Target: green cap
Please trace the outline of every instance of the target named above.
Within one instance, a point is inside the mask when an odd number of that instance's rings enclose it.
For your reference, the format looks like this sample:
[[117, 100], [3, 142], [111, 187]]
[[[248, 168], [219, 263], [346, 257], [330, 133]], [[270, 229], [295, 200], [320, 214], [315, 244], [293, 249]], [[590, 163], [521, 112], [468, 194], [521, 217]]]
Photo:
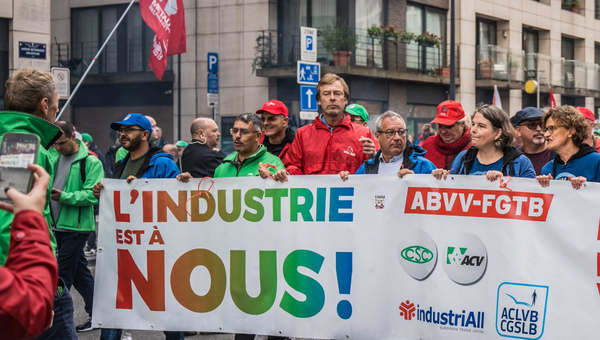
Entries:
[[92, 136], [87, 133], [82, 133], [81, 136], [82, 136], [82, 140], [85, 141], [89, 142], [93, 142]]
[[362, 105], [356, 104], [351, 104], [346, 107], [345, 111], [349, 114], [361, 117], [363, 121], [368, 122], [369, 120], [369, 115], [367, 111]]
[[188, 143], [184, 141], [180, 140], [181, 141], [178, 141], [174, 144], [179, 147], [184, 147], [184, 148], [188, 146]]

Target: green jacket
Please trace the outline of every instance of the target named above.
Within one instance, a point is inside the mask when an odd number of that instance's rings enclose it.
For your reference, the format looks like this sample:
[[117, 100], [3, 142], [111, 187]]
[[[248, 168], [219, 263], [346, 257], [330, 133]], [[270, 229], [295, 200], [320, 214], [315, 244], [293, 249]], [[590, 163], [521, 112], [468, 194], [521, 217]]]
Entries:
[[216, 168], [214, 178], [231, 177], [259, 176], [258, 168], [260, 163], [267, 163], [275, 166], [276, 170], [269, 168], [272, 174], [279, 170], [285, 169], [285, 168], [282, 162], [278, 157], [268, 153], [265, 146], [261, 144], [258, 150], [251, 156], [242, 162], [239, 169], [235, 166], [235, 161], [238, 153], [234, 152], [226, 157], [221, 165]]
[[[0, 112], [0, 137], [9, 132], [31, 133], [37, 135], [40, 139], [41, 146], [39, 150], [36, 163], [44, 168], [50, 175], [52, 183], [53, 177], [54, 165], [47, 151], [62, 134], [59, 128], [53, 124], [40, 118], [30, 114], [19, 112], [6, 112]], [[4, 265], [8, 252], [10, 237], [10, 228], [14, 215], [0, 209], [0, 265]], [[44, 216], [49, 227], [51, 222], [49, 206], [51, 188], [49, 185], [47, 196], [47, 204], [44, 212]], [[56, 245], [52, 232], [50, 232], [51, 238], [51, 243], [54, 250]]]
[[[101, 161], [96, 157], [88, 153], [88, 150], [84, 143], [77, 139], [76, 142], [79, 146], [78, 152], [68, 172], [66, 182], [59, 199], [60, 207], [59, 213], [55, 227], [57, 229], [82, 232], [95, 231], [94, 205], [98, 205], [98, 201], [94, 196], [92, 190], [94, 185], [99, 182], [104, 178], [104, 173]], [[50, 152], [54, 162], [54, 173], [56, 173], [60, 157], [60, 154], [53, 148]], [[81, 175], [81, 167], [83, 162], [85, 162], [85, 183], [83, 183]]]

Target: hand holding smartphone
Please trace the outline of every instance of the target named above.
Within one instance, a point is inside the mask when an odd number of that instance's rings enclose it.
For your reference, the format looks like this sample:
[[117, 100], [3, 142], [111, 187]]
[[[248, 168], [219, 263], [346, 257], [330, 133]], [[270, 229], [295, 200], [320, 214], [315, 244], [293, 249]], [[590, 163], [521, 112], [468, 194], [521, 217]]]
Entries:
[[23, 194], [27, 194], [30, 190], [33, 182], [33, 173], [26, 167], [30, 164], [35, 164], [37, 157], [39, 145], [39, 137], [33, 134], [17, 133], [6, 133], [2, 138], [0, 145], [0, 201], [9, 202], [12, 200], [6, 196], [5, 188], [12, 188]]

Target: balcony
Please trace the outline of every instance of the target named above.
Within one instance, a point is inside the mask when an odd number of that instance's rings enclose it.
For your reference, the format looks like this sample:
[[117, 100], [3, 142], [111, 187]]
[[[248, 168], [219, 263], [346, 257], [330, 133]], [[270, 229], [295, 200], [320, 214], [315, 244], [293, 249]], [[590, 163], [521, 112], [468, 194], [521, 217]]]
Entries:
[[[144, 41], [141, 39], [131, 39], [122, 44], [118, 44], [115, 42], [109, 42], [90, 71], [89, 75], [116, 75], [124, 73], [153, 73], [148, 64], [152, 40]], [[73, 76], [81, 76], [85, 71], [101, 46], [98, 42], [81, 42], [72, 44], [56, 44], [52, 45], [52, 66], [70, 67]], [[168, 57], [168, 61], [166, 73], [172, 72], [172, 58]]]
[[522, 50], [509, 49], [494, 45], [486, 45], [484, 46], [477, 46], [477, 79], [486, 80], [496, 80], [509, 82], [524, 82], [524, 68], [522, 67], [524, 59], [524, 54]]
[[[322, 74], [330, 72], [334, 73], [385, 78], [421, 81], [435, 83], [449, 83], [449, 68], [450, 52], [443, 43], [441, 48], [421, 46], [414, 42], [407, 44], [378, 37], [373, 38], [368, 35], [366, 30], [349, 29], [348, 34], [356, 34], [356, 43], [350, 54], [335, 58], [333, 53], [325, 49], [324, 40], [321, 36], [322, 29], [318, 29], [319, 35], [317, 42], [317, 60], [323, 67]], [[295, 77], [297, 61], [300, 57], [300, 30], [289, 30], [287, 31], [262, 31], [256, 39], [255, 56], [253, 66], [259, 76], [274, 77]], [[456, 77], [458, 77], [458, 70], [459, 50], [457, 46], [456, 53]]]
[[570, 11], [574, 13], [579, 13], [583, 14], [583, 9], [584, 11], [583, 5], [585, 2], [585, 0], [562, 0], [562, 9], [565, 10]]

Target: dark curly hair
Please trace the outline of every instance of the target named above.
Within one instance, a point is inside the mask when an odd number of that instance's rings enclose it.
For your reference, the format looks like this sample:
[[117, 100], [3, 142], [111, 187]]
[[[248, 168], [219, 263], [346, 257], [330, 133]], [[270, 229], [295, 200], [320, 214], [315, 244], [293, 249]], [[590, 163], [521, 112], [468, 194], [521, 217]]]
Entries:
[[578, 147], [582, 145], [584, 140], [588, 137], [589, 131], [589, 126], [585, 121], [583, 115], [574, 107], [569, 105], [565, 105], [549, 109], [542, 118], [542, 128], [545, 132], [547, 120], [551, 118], [559, 125], [564, 127], [568, 130], [573, 129], [574, 131], [571, 138], [574, 144]]
[[496, 148], [502, 150], [506, 147], [511, 144], [514, 139], [515, 131], [511, 123], [507, 114], [500, 108], [490, 105], [481, 103], [476, 106], [475, 112], [471, 118], [473, 119], [476, 113], [479, 113], [492, 124], [493, 131], [495, 132], [499, 129], [503, 130], [500, 136], [494, 143]]

